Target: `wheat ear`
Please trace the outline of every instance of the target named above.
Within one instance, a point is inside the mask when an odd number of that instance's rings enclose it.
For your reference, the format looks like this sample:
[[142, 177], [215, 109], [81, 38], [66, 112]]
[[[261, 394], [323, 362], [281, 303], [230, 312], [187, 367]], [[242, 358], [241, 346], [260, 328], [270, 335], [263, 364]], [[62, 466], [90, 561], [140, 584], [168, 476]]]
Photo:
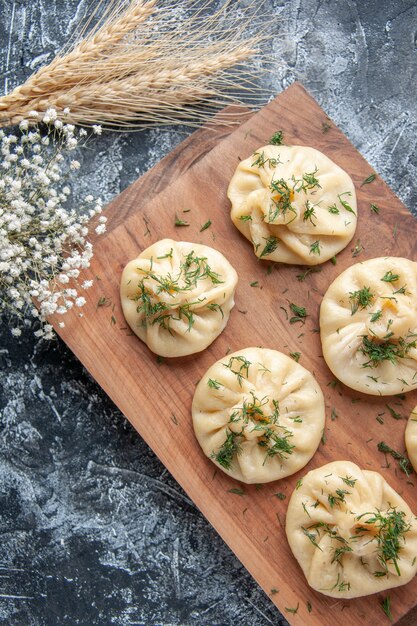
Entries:
[[[242, 19], [234, 19], [229, 15], [230, 1], [214, 15], [206, 15], [206, 5], [197, 8], [191, 0], [185, 0], [183, 7], [191, 12], [191, 16], [172, 29], [172, 11], [167, 7], [157, 8], [157, 0], [135, 0], [126, 7], [126, 3], [115, 0], [105, 14], [104, 21], [64, 55], [57, 56], [50, 65], [43, 68], [10, 94], [0, 98], [0, 125], [18, 122], [32, 110], [43, 112], [49, 107], [55, 107], [58, 112], [69, 107], [68, 121], [83, 124], [101, 123], [113, 127], [141, 128], [149, 122], [170, 123], [176, 120], [196, 124], [210, 117], [211, 109], [221, 107], [231, 99], [230, 91], [241, 90], [251, 97], [257, 78], [248, 70], [236, 69], [231, 75], [229, 69], [240, 65], [256, 54], [265, 37], [261, 30], [250, 36], [244, 33], [249, 25], [253, 28], [253, 22], [256, 11], [251, 11]], [[200, 107], [200, 102], [207, 102], [206, 112]]]

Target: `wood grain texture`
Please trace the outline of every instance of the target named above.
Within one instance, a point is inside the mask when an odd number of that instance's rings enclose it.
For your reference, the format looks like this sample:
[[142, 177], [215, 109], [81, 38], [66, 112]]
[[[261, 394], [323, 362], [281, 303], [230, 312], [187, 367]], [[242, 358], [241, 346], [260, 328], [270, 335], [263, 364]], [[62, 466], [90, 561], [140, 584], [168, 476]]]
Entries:
[[[417, 392], [408, 393], [405, 399], [372, 397], [352, 391], [341, 384], [330, 385], [334, 379], [323, 359], [317, 330], [319, 303], [329, 284], [340, 272], [354, 262], [382, 255], [402, 255], [416, 260], [415, 220], [381, 179], [360, 187], [373, 170], [332, 122], [326, 133], [327, 116], [299, 84], [294, 85], [201, 157], [202, 148], [198, 140], [187, 142], [187, 166], [181, 176], [149, 200], [140, 181], [108, 206], [107, 215], [118, 215], [108, 235], [96, 241], [94, 261], [88, 273], [95, 281], [81, 318], [75, 312], [67, 315], [65, 328], [57, 331], [150, 446], [291, 623], [327, 626], [337, 621], [342, 624], [388, 623], [379, 604], [386, 593], [348, 601], [334, 600], [311, 590], [289, 549], [284, 532], [286, 505], [297, 480], [311, 469], [335, 459], [349, 459], [364, 468], [378, 470], [417, 512], [415, 479], [399, 472], [394, 461], [387, 468], [384, 455], [377, 451], [376, 445], [381, 439], [403, 452], [405, 421], [392, 419], [387, 404], [406, 418], [417, 402]], [[287, 353], [300, 351], [300, 363], [314, 373], [325, 395], [327, 414], [325, 440], [307, 467], [292, 477], [261, 487], [243, 486], [244, 495], [229, 493], [238, 484], [218, 470], [202, 453], [193, 434], [190, 410], [195, 384], [208, 367], [229, 352], [253, 345], [261, 345]], [[322, 151], [350, 174], [357, 188], [359, 221], [355, 239], [337, 258], [336, 267], [329, 262], [301, 282], [296, 279], [301, 267], [275, 265], [268, 273], [270, 263], [257, 260], [248, 241], [241, 236], [230, 221], [226, 187], [238, 161], [265, 143], [275, 130], [283, 129], [286, 143], [312, 146]], [[236, 302], [226, 330], [204, 353], [158, 363], [155, 355], [126, 328], [119, 301], [119, 280], [124, 265], [148, 245], [164, 237], [207, 244], [223, 252], [239, 273]], [[404, 615], [415, 605], [417, 580], [389, 592], [395, 620]], [[309, 316], [304, 326], [288, 324], [284, 310], [290, 302], [306, 307]], [[192, 210], [185, 214], [190, 227], [175, 228], [175, 213], [181, 214], [184, 208]], [[358, 239], [363, 250], [355, 259], [351, 256]], [[200, 228], [210, 217], [213, 226], [201, 233]], [[110, 306], [97, 307], [98, 299], [105, 296]], [[370, 203], [380, 206], [380, 215], [371, 213]], [[151, 180], [164, 179], [163, 166]], [[132, 209], [120, 214], [128, 197]], [[274, 494], [284, 492], [288, 499], [282, 502]], [[296, 615], [285, 611], [300, 604]], [[306, 601], [312, 602], [312, 613], [307, 612]], [[338, 418], [330, 420], [333, 407]], [[382, 413], [383, 425], [375, 420]], [[258, 280], [258, 288], [249, 284]]]

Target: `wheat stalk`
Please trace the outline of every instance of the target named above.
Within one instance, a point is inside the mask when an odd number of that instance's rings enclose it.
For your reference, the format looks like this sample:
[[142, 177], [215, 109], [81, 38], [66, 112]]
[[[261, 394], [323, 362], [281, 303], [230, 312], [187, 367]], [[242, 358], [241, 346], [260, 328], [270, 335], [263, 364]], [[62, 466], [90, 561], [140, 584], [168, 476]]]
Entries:
[[246, 34], [249, 24], [253, 30], [256, 9], [250, 7], [244, 18], [231, 18], [229, 14], [231, 1], [227, 1], [223, 8], [211, 15], [207, 15], [207, 5], [198, 8], [191, 0], [184, 0], [183, 8], [192, 15], [179, 24], [172, 21], [178, 18], [169, 7], [157, 7], [157, 0], [134, 0], [130, 2], [115, 0], [108, 6], [101, 21], [86, 37], [75, 42], [67, 53], [58, 55], [52, 62], [29, 78], [26, 83], [0, 99], [0, 126], [18, 122], [34, 110], [42, 113], [52, 106], [59, 112], [67, 108], [71, 109], [66, 121], [78, 124], [102, 124], [112, 127], [141, 128], [149, 123], [170, 124], [175, 121], [194, 125], [209, 118], [211, 111], [237, 99], [230, 93], [239, 90], [246, 93], [246, 100], [258, 95], [255, 75], [249, 70], [238, 67], [257, 53], [266, 36], [258, 29], [253, 36]]

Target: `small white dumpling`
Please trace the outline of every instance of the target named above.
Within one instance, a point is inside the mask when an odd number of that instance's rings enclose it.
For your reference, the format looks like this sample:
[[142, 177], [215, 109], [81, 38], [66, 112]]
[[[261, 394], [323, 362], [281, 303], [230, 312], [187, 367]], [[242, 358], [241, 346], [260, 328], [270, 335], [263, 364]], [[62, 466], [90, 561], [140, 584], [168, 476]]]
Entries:
[[291, 550], [302, 569], [310, 586], [323, 594], [338, 598], [353, 598], [379, 592], [408, 583], [417, 572], [417, 527], [416, 518], [406, 503], [379, 473], [361, 469], [350, 461], [336, 461], [311, 471], [298, 482], [289, 502], [286, 518], [286, 533]]
[[417, 388], [417, 263], [404, 258], [395, 257], [374, 258], [353, 265], [339, 275], [330, 286], [324, 296], [320, 311], [320, 328], [323, 354], [327, 364], [337, 378], [351, 388], [373, 395], [388, 395], [407, 392]]
[[346, 247], [355, 233], [357, 221], [357, 209], [355, 189], [350, 176], [326, 156], [314, 148], [301, 146], [282, 146], [266, 145], [239, 164], [230, 182], [227, 193], [232, 205], [231, 219], [240, 232], [253, 243], [255, 253], [259, 258], [291, 264], [315, 265], [325, 262]]
[[306, 465], [317, 449], [323, 432], [325, 417], [324, 401], [322, 391], [311, 373], [286, 355], [274, 350], [253, 347], [244, 349], [226, 356], [210, 367], [197, 385], [192, 406], [193, 427], [198, 441], [206, 455], [227, 474], [245, 483], [263, 483], [279, 479], [294, 473]]
[[417, 472], [417, 406], [415, 406], [409, 417], [405, 432], [405, 443], [407, 451], [408, 457], [415, 471]]
[[148, 247], [135, 259], [128, 263], [122, 274], [120, 291], [122, 308], [127, 322], [135, 334], [143, 340], [154, 353], [167, 357], [177, 357], [196, 353], [210, 345], [226, 326], [230, 312], [234, 304], [234, 294], [237, 283], [237, 273], [225, 257], [219, 252], [210, 247], [193, 243], [164, 239]]

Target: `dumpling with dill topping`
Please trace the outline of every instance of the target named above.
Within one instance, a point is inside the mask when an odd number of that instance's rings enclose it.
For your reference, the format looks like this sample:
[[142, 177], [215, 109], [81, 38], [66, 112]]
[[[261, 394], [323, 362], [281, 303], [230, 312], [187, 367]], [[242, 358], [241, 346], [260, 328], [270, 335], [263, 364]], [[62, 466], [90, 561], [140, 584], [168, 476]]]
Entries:
[[291, 264], [316, 265], [325, 262], [346, 247], [355, 233], [357, 221], [357, 212], [355, 188], [349, 175], [323, 153], [311, 147], [267, 145], [259, 149], [248, 158], [240, 162], [229, 184], [228, 195], [231, 202], [231, 219], [243, 235], [252, 242], [256, 256], [262, 259]]
[[306, 465], [318, 448], [324, 427], [325, 413], [323, 394], [313, 375], [294, 360], [275, 350], [253, 347], [244, 349], [224, 357], [211, 366], [197, 385], [192, 404], [192, 415], [195, 434], [205, 454], [221, 469], [232, 477], [246, 483], [266, 483], [293, 474]]
[[381, 257], [367, 260], [353, 265], [340, 274], [329, 287], [322, 300], [320, 312], [320, 329], [323, 353], [327, 364], [337, 378], [351, 388], [373, 395], [389, 395], [407, 392], [417, 388], [417, 263], [408, 259], [399, 257]]
[[234, 303], [234, 294], [237, 283], [237, 273], [227, 259], [219, 252], [208, 246], [187, 242], [180, 242], [169, 239], [159, 241], [142, 251], [138, 257], [127, 264], [122, 274], [120, 291], [122, 308], [127, 322], [134, 333], [147, 344], [152, 351], [161, 356], [168, 357], [177, 357], [191, 354], [204, 350], [224, 330]]
[[348, 599], [376, 593], [408, 583], [417, 573], [417, 519], [406, 503], [378, 472], [361, 469], [353, 462], [340, 460], [325, 465], [311, 471], [298, 482], [289, 502], [286, 518], [286, 532], [289, 545], [309, 584], [313, 589], [331, 597]]

